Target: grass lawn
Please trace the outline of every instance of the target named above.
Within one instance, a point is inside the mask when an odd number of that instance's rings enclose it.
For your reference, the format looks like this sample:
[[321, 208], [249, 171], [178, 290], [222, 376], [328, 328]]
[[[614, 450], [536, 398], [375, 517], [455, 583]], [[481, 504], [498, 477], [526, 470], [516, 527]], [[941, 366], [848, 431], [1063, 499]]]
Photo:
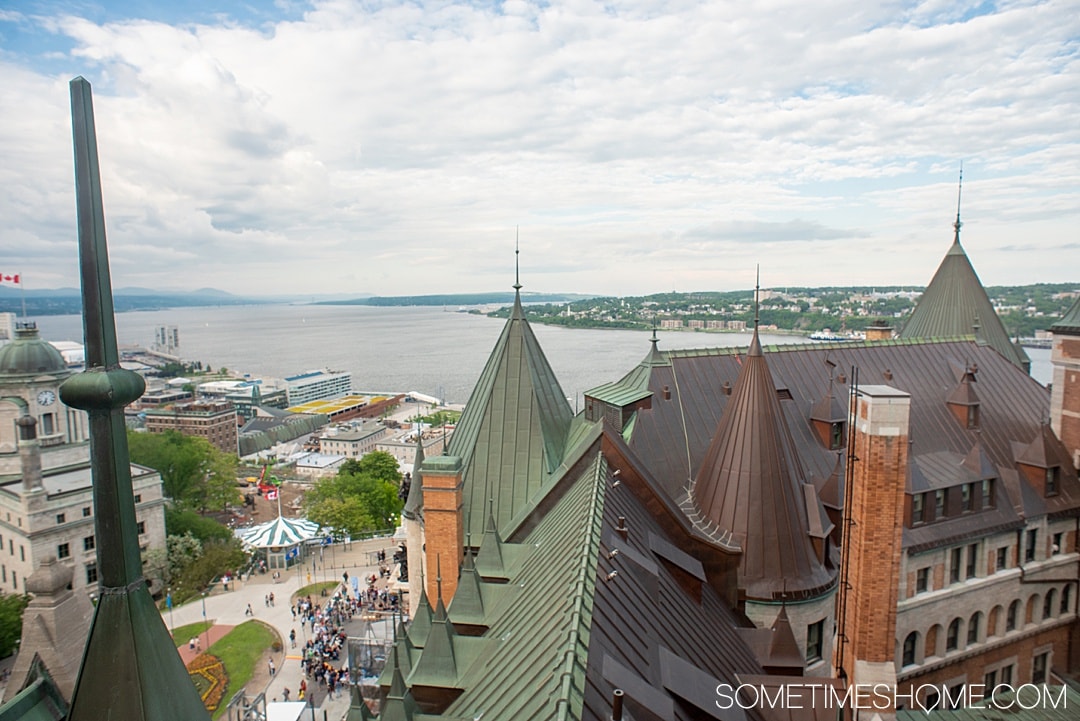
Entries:
[[218, 718], [224, 713], [228, 700], [252, 678], [256, 664], [273, 642], [279, 640], [275, 631], [262, 622], [252, 620], [241, 624], [215, 643], [208, 649], [209, 653], [221, 659], [228, 675], [229, 681], [221, 704], [213, 714], [213, 718]]
[[192, 637], [198, 636], [206, 631], [209, 627], [213, 625], [212, 621], [201, 621], [177, 627], [172, 630], [173, 639], [177, 648], [188, 643]]
[[315, 583], [301, 588], [292, 595], [292, 599], [303, 597], [310, 595], [314, 598], [319, 596], [324, 589], [329, 593], [333, 591], [339, 585], [339, 581], [328, 581]]

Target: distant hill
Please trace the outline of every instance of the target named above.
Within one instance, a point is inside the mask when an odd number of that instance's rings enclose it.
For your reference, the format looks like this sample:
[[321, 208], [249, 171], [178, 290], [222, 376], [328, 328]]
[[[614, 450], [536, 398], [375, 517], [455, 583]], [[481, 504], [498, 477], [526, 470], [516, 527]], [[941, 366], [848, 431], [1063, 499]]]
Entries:
[[[114, 303], [116, 312], [143, 310], [156, 310], [168, 308], [249, 304], [273, 302], [266, 299], [254, 299], [237, 296], [227, 292], [211, 288], [205, 288], [191, 291], [157, 290], [135, 287], [114, 289]], [[37, 316], [67, 314], [77, 314], [82, 312], [81, 293], [79, 289], [69, 288], [34, 290], [22, 290], [8, 286], [0, 286], [0, 312], [22, 313], [24, 302], [27, 314]]]
[[[346, 300], [320, 301], [314, 305], [353, 305], [376, 306], [461, 306], [511, 303], [514, 299], [514, 292], [490, 292], [488, 293], [458, 294], [442, 294], [411, 296], [376, 296]], [[558, 303], [580, 301], [594, 296], [579, 294], [522, 293], [522, 301], [528, 303]]]

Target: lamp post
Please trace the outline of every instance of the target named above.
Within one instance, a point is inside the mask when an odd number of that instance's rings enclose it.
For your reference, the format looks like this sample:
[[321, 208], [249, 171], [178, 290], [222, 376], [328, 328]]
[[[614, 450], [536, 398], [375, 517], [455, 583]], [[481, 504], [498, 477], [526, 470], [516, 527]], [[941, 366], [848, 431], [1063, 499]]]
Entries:
[[[206, 607], [205, 605], [206, 591], [203, 591], [201, 599], [202, 607], [202, 616], [205, 625], [206, 623]], [[209, 637], [208, 635], [209, 625], [207, 624], [204, 629], [205, 641], [207, 651], [209, 647]]]

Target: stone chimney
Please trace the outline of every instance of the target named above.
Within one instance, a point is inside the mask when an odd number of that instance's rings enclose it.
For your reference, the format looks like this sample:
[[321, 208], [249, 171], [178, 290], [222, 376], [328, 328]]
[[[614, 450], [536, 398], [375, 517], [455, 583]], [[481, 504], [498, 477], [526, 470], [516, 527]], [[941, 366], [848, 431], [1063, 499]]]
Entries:
[[884, 684], [895, 688], [895, 634], [908, 456], [910, 395], [891, 386], [870, 385], [858, 388], [851, 413], [855, 430], [855, 464], [849, 499], [851, 524], [844, 528], [843, 551], [846, 576], [841, 582], [847, 590], [840, 604], [836, 663], [846, 674], [848, 684]]
[[[441, 455], [425, 459], [422, 468], [425, 558], [427, 594], [434, 605], [440, 600], [447, 606], [454, 595], [463, 558], [464, 538], [463, 496], [463, 467], [461, 457]], [[442, 581], [439, 587], [438, 578], [432, 576], [431, 569], [439, 569]]]
[[29, 415], [22, 415], [16, 421], [19, 431], [19, 440], [18, 444], [20, 456], [23, 485], [23, 491], [29, 493], [43, 491], [42, 471], [40, 445], [36, 435], [36, 419]]
[[891, 340], [893, 336], [893, 327], [888, 325], [883, 321], [878, 320], [872, 323], [864, 329], [865, 337], [867, 341]]

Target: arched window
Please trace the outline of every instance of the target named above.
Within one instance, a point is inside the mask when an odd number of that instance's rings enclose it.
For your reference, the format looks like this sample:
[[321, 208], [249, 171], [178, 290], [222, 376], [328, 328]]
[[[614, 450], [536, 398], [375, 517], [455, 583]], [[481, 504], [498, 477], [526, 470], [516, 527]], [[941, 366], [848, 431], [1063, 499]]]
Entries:
[[961, 620], [955, 617], [948, 627], [946, 639], [946, 652], [952, 651], [957, 649], [959, 640]]
[[967, 638], [967, 644], [970, 645], [979, 642], [979, 630], [981, 623], [982, 613], [977, 611], [970, 618], [968, 623]]
[[1043, 610], [1042, 619], [1048, 619], [1053, 615], [1055, 600], [1056, 602], [1056, 590], [1051, 588], [1051, 589], [1047, 591], [1043, 604]]
[[916, 651], [918, 636], [918, 632], [910, 632], [904, 640], [902, 659], [902, 666], [908, 666], [916, 663]]
[[1060, 606], [1060, 613], [1063, 614], [1069, 613], [1071, 609], [1071, 585], [1066, 585], [1062, 591], [1062, 596]]
[[997, 635], [999, 632], [999, 626], [1004, 610], [1002, 606], [998, 605], [992, 609], [988, 617], [986, 632], [986, 638]]
[[1039, 606], [1039, 601], [1040, 599], [1039, 594], [1033, 594], [1028, 600], [1025, 611], [1024, 624], [1033, 623], [1036, 619], [1036, 610]]
[[1017, 625], [1020, 601], [1015, 599], [1010, 605], [1007, 612], [1005, 628], [1006, 632], [1011, 631], [1016, 629]]

